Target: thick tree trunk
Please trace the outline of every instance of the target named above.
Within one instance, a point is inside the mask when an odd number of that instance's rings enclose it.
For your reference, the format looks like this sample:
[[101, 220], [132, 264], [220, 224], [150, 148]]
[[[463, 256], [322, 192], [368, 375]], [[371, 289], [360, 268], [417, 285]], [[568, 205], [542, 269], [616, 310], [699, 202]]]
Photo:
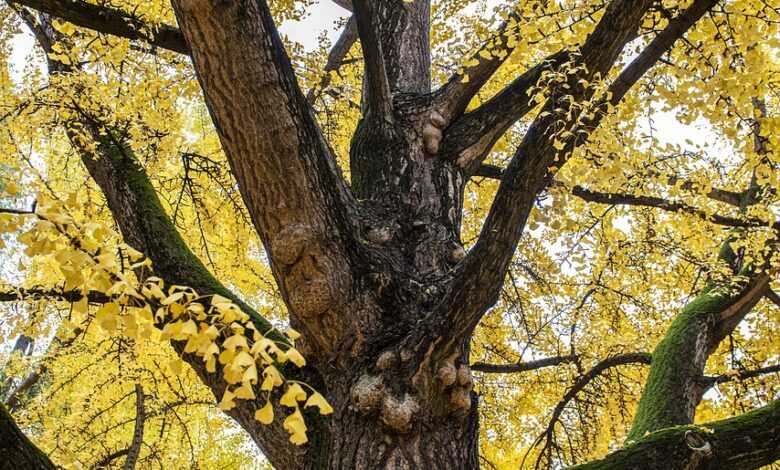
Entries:
[[[433, 417], [427, 412], [414, 394], [404, 392], [400, 397], [397, 387], [403, 384], [388, 382], [389, 375], [360, 374], [356, 384], [350, 386], [351, 380], [344, 380], [342, 389], [331, 394], [342, 399], [333, 404], [337, 411], [327, 419], [327, 428], [317, 449], [310, 453], [305, 465], [306, 469], [419, 469], [478, 469], [478, 432], [476, 406], [465, 416]], [[467, 399], [476, 401], [475, 397], [466, 394]]]

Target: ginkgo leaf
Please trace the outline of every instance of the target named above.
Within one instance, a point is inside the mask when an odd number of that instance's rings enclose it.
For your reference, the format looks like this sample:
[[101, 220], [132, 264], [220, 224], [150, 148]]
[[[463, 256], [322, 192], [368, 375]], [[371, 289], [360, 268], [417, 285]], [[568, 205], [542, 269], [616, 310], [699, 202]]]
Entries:
[[255, 419], [261, 423], [266, 425], [270, 424], [273, 420], [274, 416], [273, 407], [269, 400], [263, 407], [255, 411]]
[[294, 348], [289, 348], [285, 353], [288, 359], [294, 364], [299, 367], [303, 367], [307, 364], [305, 358], [301, 355], [299, 351]]
[[298, 402], [306, 400], [307, 394], [299, 384], [293, 382], [287, 389], [280, 399], [280, 404], [289, 407], [293, 408], [298, 406]]
[[263, 374], [264, 379], [261, 385], [261, 390], [269, 391], [276, 387], [282, 385], [283, 381], [279, 372], [273, 365], [269, 365], [264, 369]]
[[333, 409], [331, 406], [321, 394], [315, 392], [309, 397], [304, 406], [306, 408], [313, 406], [319, 408], [320, 414], [323, 415], [328, 415], [332, 413]]
[[228, 411], [235, 407], [235, 403], [234, 401], [235, 395], [227, 387], [224, 393], [222, 399], [218, 405], [218, 408], [224, 411]]

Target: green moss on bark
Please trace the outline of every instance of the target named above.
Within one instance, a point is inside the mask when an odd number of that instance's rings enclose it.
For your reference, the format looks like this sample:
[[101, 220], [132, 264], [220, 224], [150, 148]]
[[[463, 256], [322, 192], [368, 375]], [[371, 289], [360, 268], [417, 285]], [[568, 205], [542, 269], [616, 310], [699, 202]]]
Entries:
[[[702, 425], [677, 426], [653, 432], [634, 442], [630, 441], [624, 448], [610, 454], [602, 459], [575, 466], [570, 470], [627, 470], [631, 469], [658, 470], [685, 469], [694, 457], [700, 459], [696, 470], [719, 469], [739, 470], [759, 468], [780, 459], [780, 400], [767, 406], [733, 418]], [[710, 450], [709, 454], [702, 453], [697, 457], [694, 452], [688, 445], [685, 438], [686, 432], [694, 433], [706, 442]]]
[[715, 293], [711, 285], [687, 306], [675, 317], [666, 334], [653, 352], [652, 365], [628, 439], [638, 439], [648, 432], [667, 427], [691, 422], [693, 417], [692, 412], [698, 402], [692, 403], [696, 379], [702, 374], [707, 357], [711, 333], [720, 312], [734, 299], [726, 293]]

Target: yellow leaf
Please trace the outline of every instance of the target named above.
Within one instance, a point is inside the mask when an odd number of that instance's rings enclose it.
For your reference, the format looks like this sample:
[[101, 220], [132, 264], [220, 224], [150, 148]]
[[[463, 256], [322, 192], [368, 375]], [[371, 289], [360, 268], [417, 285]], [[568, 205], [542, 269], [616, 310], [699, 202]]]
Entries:
[[307, 428], [299, 409], [297, 409], [283, 421], [283, 426], [286, 431], [291, 434], [290, 441], [299, 445], [304, 443], [307, 441], [306, 434]]
[[317, 392], [313, 393], [306, 402], [304, 408], [307, 408], [313, 406], [319, 408], [321, 415], [328, 415], [332, 413], [333, 409], [331, 406], [321, 394]]
[[264, 369], [263, 373], [264, 379], [261, 385], [261, 390], [268, 391], [272, 390], [275, 387], [282, 385], [283, 381], [279, 372], [272, 364]]
[[234, 334], [225, 340], [223, 347], [230, 351], [235, 351], [237, 347], [242, 347], [245, 349], [249, 349], [246, 337], [240, 334]]
[[235, 407], [235, 403], [233, 399], [234, 399], [235, 395], [227, 388], [226, 388], [222, 399], [218, 405], [218, 408], [224, 411], [230, 410]]
[[241, 399], [249, 400], [255, 398], [255, 394], [250, 384], [244, 382], [240, 387], [235, 390], [235, 397]]
[[305, 358], [295, 348], [291, 348], [286, 351], [286, 355], [288, 359], [298, 367], [304, 367], [306, 364]]
[[267, 425], [272, 422], [274, 417], [273, 408], [269, 400], [262, 408], [255, 411], [255, 419], [261, 423]]
[[291, 384], [283, 395], [280, 400], [280, 404], [292, 408], [298, 406], [298, 401], [304, 401], [306, 398], [306, 393], [300, 385], [296, 383]]

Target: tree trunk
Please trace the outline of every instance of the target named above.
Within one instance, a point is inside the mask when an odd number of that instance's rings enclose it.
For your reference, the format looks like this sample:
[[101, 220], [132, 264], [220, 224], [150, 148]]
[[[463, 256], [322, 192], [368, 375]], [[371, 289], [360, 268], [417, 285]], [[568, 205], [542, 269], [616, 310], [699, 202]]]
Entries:
[[474, 401], [470, 412], [465, 416], [451, 416], [437, 417], [427, 414], [413, 393], [405, 393], [400, 396], [393, 388], [399, 385], [389, 382], [380, 375], [361, 374], [355, 385], [349, 387], [349, 381], [344, 381], [342, 389], [331, 396], [347, 398], [333, 404], [337, 411], [327, 419], [327, 429], [321, 437], [323, 441], [310, 452], [304, 467], [308, 469], [478, 469], [478, 459], [476, 398], [466, 394], [466, 399]]

